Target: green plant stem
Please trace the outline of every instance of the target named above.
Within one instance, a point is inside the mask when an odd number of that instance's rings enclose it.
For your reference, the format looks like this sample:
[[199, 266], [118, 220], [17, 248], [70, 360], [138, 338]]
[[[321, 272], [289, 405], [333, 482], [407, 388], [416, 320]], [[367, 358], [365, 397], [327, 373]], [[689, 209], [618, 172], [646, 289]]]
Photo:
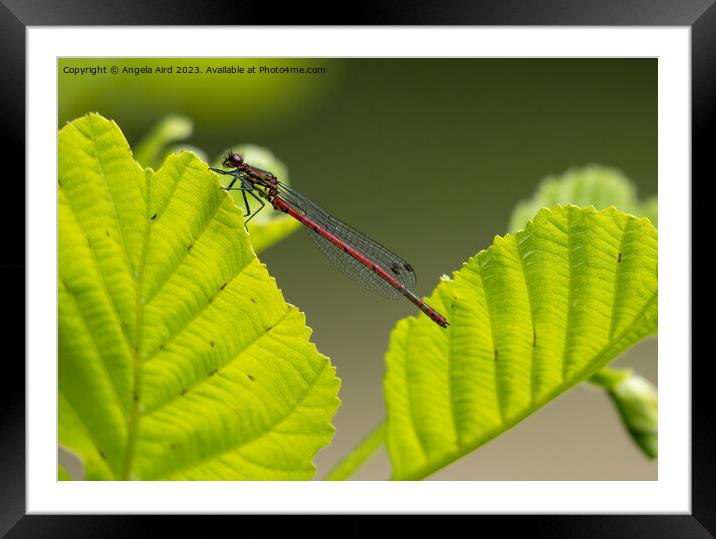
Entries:
[[385, 421], [383, 420], [347, 455], [325, 476], [323, 480], [330, 481], [334, 481], [345, 480], [355, 473], [359, 467], [367, 461], [380, 447], [384, 441]]
[[588, 379], [589, 382], [600, 387], [606, 388], [608, 390], [612, 389], [617, 383], [633, 375], [632, 369], [614, 369], [609, 367], [605, 367]]

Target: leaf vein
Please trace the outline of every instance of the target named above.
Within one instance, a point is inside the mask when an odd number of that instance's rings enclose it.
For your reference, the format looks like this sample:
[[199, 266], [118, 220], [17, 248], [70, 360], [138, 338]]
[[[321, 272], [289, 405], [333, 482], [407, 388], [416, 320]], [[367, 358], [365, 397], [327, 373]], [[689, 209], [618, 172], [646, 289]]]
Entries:
[[96, 138], [92, 129], [90, 129], [90, 136], [88, 137], [75, 126], [71, 123], [70, 125], [73, 125], [83, 136], [91, 141], [94, 147], [94, 157], [98, 166], [99, 175], [107, 191], [109, 200], [112, 206], [114, 219], [117, 223], [121, 239], [120, 243], [124, 251], [126, 261], [132, 278], [136, 280], [134, 268], [130, 257], [126, 240], [124, 234], [124, 230], [121, 223], [114, 198], [101, 162], [99, 155], [99, 150]]
[[[104, 367], [107, 372], [119, 401], [124, 414], [126, 417], [126, 410], [113, 377], [110, 375], [102, 353], [96, 341], [94, 334], [90, 329], [86, 319], [73, 293], [66, 285], [65, 288], [72, 299], [74, 304], [87, 331], [90, 335]], [[116, 305], [112, 296], [109, 292], [103, 270], [96, 256], [94, 249], [88, 249], [92, 253], [92, 257], [100, 274], [103, 286], [102, 289], [106, 295], [111, 307], [110, 311], [115, 315], [118, 324], [121, 328], [122, 324]], [[71, 204], [69, 197], [65, 197], [68, 208], [74, 217], [76, 222], [86, 237], [87, 235], [84, 226]], [[131, 344], [126, 333], [122, 332], [125, 343], [131, 351]]]
[[[418, 422], [415, 413], [414, 399], [412, 390], [413, 384], [408, 383], [408, 359], [405, 360], [404, 367], [404, 373], [405, 383], [407, 387], [406, 396], [407, 404], [410, 415], [410, 423], [416, 437], [421, 454], [425, 460], [428, 460], [427, 451], [422, 436], [423, 436], [418, 428]], [[414, 317], [409, 320], [408, 332], [405, 341], [408, 342], [414, 326], [417, 321]]]
[[569, 345], [573, 329], [571, 320], [573, 307], [573, 291], [574, 269], [572, 261], [573, 243], [572, 224], [572, 217], [573, 213], [567, 208], [566, 213], [567, 224], [566, 228], [567, 238], [567, 261], [568, 265], [567, 294], [567, 308], [565, 314], [565, 332], [561, 363], [561, 374], [562, 382], [566, 381], [567, 371], [567, 362], [569, 350], [568, 345]]
[[[536, 331], [535, 324], [535, 317], [533, 299], [531, 296], [531, 289], [528, 278], [524, 259], [523, 258], [521, 250], [521, 243], [516, 241], [515, 243], [525, 285], [530, 316], [530, 321], [533, 334], [533, 339]], [[536, 391], [536, 387], [537, 381], [536, 377], [535, 360], [536, 344], [533, 340], [533, 344], [531, 348], [531, 354], [529, 363], [530, 373], [530, 399], [531, 403], [534, 402]]]
[[[486, 278], [482, 270], [489, 264], [489, 260], [484, 264], [480, 263], [482, 259], [478, 258], [478, 265], [477, 272], [480, 277], [482, 285], [487, 315], [487, 320], [490, 327], [490, 333], [493, 349], [497, 354], [494, 330], [495, 325], [486, 286]], [[498, 365], [496, 361], [493, 366], [494, 368], [494, 384], [496, 401], [500, 422], [500, 424], [504, 424], [505, 420], [503, 409], [503, 403], [500, 389], [501, 389], [500, 379], [498, 375]]]
[[[171, 269], [167, 273], [165, 279], [156, 285], [154, 291], [145, 299], [147, 305], [148, 304], [155, 299], [186, 259], [189, 255], [190, 251], [186, 249], [182, 249], [182, 254]], [[215, 207], [212, 212], [202, 224], [198, 234], [193, 238], [193, 242], [195, 242], [201, 238], [204, 233], [208, 230], [214, 219], [223, 205], [224, 201], [220, 201]], [[180, 182], [189, 167], [185, 166], [180, 178], [177, 182], [177, 184]]]
[[456, 401], [454, 393], [454, 372], [453, 351], [453, 337], [454, 330], [447, 333], [448, 345], [448, 355], [447, 359], [448, 363], [448, 400], [449, 398], [451, 416], [454, 435], [457, 442], [459, 445], [461, 442], [460, 430], [458, 426], [456, 408]]
[[[268, 331], [261, 333], [255, 338], [246, 344], [232, 356], [229, 360], [217, 368], [224, 368], [240, 358], [248, 349], [263, 338], [274, 332], [278, 325], [282, 324], [295, 309], [288, 308], [277, 321], [272, 324], [272, 328]], [[153, 414], [177, 401], [183, 395], [177, 394], [162, 402], [157, 403], [157, 405], [150, 410], [147, 410], [144, 415], [146, 416]], [[197, 380], [192, 384], [185, 388], [185, 393], [187, 393], [197, 386], [213, 378], [208, 376]], [[305, 380], [299, 370], [299, 375]]]
[[627, 231], [633, 220], [635, 219], [628, 215], [627, 220], [622, 231], [618, 249], [619, 257], [615, 264], [614, 285], [613, 302], [612, 300], [610, 319], [609, 339], [611, 342], [616, 326], [616, 312], [618, 304], [620, 285], [620, 278], [624, 264], [621, 263], [620, 258], [622, 256], [625, 239], [627, 235]]
[[316, 376], [312, 381], [311, 385], [296, 401], [286, 412], [285, 414], [276, 421], [268, 425], [263, 432], [259, 433], [255, 436], [240, 441], [226, 449], [207, 455], [203, 458], [190, 463], [184, 463], [178, 468], [168, 473], [174, 475], [185, 472], [189, 469], [198, 467], [206, 461], [218, 459], [266, 436], [272, 433], [274, 429], [280, 425], [285, 421], [301, 406], [303, 402], [312, 393], [312, 388], [317, 382], [326, 367], [326, 362], [323, 362]]
[[143, 361], [143, 365], [145, 365], [156, 358], [160, 351], [184, 333], [190, 325], [202, 315], [207, 310], [211, 307], [219, 296], [227, 292], [229, 284], [233, 282], [238, 277], [250, 266], [253, 261], [250, 261], [245, 265], [232, 277], [227, 282], [227, 286], [220, 290], [204, 305], [195, 311], [184, 323], [184, 324], [166, 338], [159, 347], [155, 350]]
[[[79, 414], [75, 405], [73, 405], [69, 398], [58, 390], [58, 399], [62, 398], [67, 405], [73, 412], [80, 424], [82, 429], [93, 445], [98, 454], [103, 454], [99, 443], [83, 417]], [[116, 478], [118, 476], [117, 471], [113, 469], [111, 464], [109, 461], [105, 461]], [[82, 462], [85, 468], [84, 472], [86, 473], [86, 463]], [[73, 451], [75, 450], [69, 446], [65, 446]], [[58, 444], [63, 445], [59, 441], [59, 435], [58, 438]]]
[[127, 417], [127, 411], [116, 384], [114, 377], [112, 377], [101, 350], [97, 342], [94, 334], [91, 330], [83, 313], [79, 306], [75, 297], [69, 288], [65, 287], [68, 293], [68, 295], [72, 300], [79, 315], [79, 317], [90, 337], [101, 363], [108, 378], [114, 394], [119, 404], [120, 409], [126, 420]]

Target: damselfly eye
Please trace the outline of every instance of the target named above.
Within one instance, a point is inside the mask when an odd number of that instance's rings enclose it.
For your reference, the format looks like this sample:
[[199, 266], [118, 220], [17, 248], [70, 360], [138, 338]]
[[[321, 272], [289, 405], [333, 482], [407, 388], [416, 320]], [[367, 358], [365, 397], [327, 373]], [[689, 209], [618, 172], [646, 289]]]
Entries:
[[225, 161], [225, 165], [233, 167], [237, 167], [241, 166], [244, 162], [242, 157], [239, 154], [231, 152], [233, 153], [229, 153]]

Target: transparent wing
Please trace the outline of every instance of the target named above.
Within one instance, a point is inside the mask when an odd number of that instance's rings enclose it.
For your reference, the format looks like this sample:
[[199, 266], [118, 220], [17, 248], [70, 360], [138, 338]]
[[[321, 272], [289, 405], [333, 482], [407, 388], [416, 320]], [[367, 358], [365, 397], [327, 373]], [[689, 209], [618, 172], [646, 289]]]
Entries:
[[[390, 250], [369, 238], [359, 231], [329, 214], [302, 194], [285, 185], [279, 184], [279, 196], [297, 211], [310, 219], [383, 268], [407, 288], [412, 290], [416, 282], [416, 275], [411, 265]], [[338, 269], [367, 289], [381, 296], [391, 299], [401, 298], [402, 294], [360, 262], [311, 229], [305, 229], [324, 254]]]

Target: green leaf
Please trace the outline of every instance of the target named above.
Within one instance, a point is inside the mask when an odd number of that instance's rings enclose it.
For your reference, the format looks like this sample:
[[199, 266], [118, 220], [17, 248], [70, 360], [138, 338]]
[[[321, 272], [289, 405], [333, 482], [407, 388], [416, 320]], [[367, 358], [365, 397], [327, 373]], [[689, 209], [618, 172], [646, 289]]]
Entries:
[[191, 152], [170, 156], [159, 171], [144, 170], [134, 159], [118, 126], [94, 113], [67, 124], [59, 133], [59, 442], [83, 458], [86, 479], [199, 480], [277, 479], [310, 479], [316, 471], [311, 461], [317, 451], [330, 442], [334, 431], [331, 421], [339, 403], [337, 395], [340, 382], [328, 360], [311, 344], [303, 313], [285, 302], [274, 280], [252, 252], [244, 229], [242, 213], [219, 187], [215, 174]]
[[622, 419], [625, 427], [633, 439], [647, 456], [653, 459], [658, 455], [658, 398], [656, 389], [653, 384], [641, 376], [633, 375], [618, 382], [609, 389], [609, 394]]
[[58, 467], [58, 480], [61, 481], [72, 481], [73, 479], [67, 470], [60, 465]]
[[655, 227], [658, 227], [658, 199], [656, 195], [649, 198], [642, 203], [636, 214], [642, 216], [649, 218], [652, 223]]
[[187, 138], [192, 134], [193, 128], [193, 122], [188, 118], [175, 115], [168, 115], [158, 123], [154, 129], [138, 144], [134, 156], [135, 158], [142, 167], [157, 167], [160, 163], [160, 158], [162, 151], [169, 143]]
[[626, 213], [648, 217], [656, 227], [656, 197], [654, 196], [642, 205], [638, 200], [635, 186], [619, 169], [598, 165], [590, 165], [583, 167], [577, 167], [570, 169], [562, 175], [549, 176], [542, 180], [535, 194], [531, 199], [520, 202], [514, 210], [510, 221], [509, 230], [513, 232], [522, 229], [529, 219], [533, 218], [541, 208], [549, 208], [559, 204], [572, 204], [583, 207], [592, 206], [599, 210], [614, 206]]
[[391, 335], [385, 382], [387, 415], [386, 440], [395, 479], [418, 479], [461, 457], [513, 426], [549, 401], [598, 371], [625, 349], [657, 331], [657, 231], [647, 219], [639, 219], [611, 208], [598, 212], [593, 208], [559, 207], [541, 210], [522, 232], [495, 238], [492, 246], [468, 260], [458, 272], [438, 285], [429, 302], [450, 319], [451, 327], [444, 331], [426, 317], [402, 319]]
[[[274, 211], [270, 204], [266, 205], [248, 224], [249, 238], [254, 251], [258, 253], [277, 243], [302, 226], [299, 221], [281, 212]], [[247, 162], [262, 169], [270, 171], [283, 183], [290, 184], [287, 167], [268, 149], [253, 144], [236, 144], [229, 149], [241, 154]], [[230, 191], [229, 193], [235, 204], [246, 214], [246, 205], [240, 191]], [[249, 205], [250, 214], [257, 211], [261, 205], [252, 197], [248, 196], [246, 200]], [[226, 152], [216, 159], [212, 167], [221, 168]], [[219, 180], [225, 188], [231, 181], [230, 176], [220, 176]]]
[[[612, 205], [623, 211], [650, 219], [653, 225], [657, 226], [658, 201], [655, 194], [641, 204], [637, 199], [635, 185], [618, 169], [595, 165], [572, 169], [563, 175], [544, 179], [532, 200], [524, 201], [517, 206], [512, 217], [511, 228], [513, 232], [524, 227], [525, 223], [536, 214], [540, 207], [556, 204], [573, 203], [582, 206], [594, 205], [598, 210]], [[628, 431], [638, 446], [651, 458], [656, 457], [656, 421], [653, 430], [644, 436], [639, 425], [629, 426], [628, 422], [634, 415], [621, 413], [623, 406], [634, 408], [636, 403], [624, 404], [619, 402], [619, 393], [614, 393], [612, 385], [606, 385], [602, 382], [610, 379], [610, 373], [605, 371], [598, 374], [602, 381], [591, 378], [590, 382], [602, 385], [608, 390], [608, 395], [619, 411]], [[650, 406], [651, 396], [641, 393], [647, 400], [642, 405], [646, 407]], [[652, 392], [656, 396], [656, 388]], [[645, 442], [645, 436], [650, 439]]]

